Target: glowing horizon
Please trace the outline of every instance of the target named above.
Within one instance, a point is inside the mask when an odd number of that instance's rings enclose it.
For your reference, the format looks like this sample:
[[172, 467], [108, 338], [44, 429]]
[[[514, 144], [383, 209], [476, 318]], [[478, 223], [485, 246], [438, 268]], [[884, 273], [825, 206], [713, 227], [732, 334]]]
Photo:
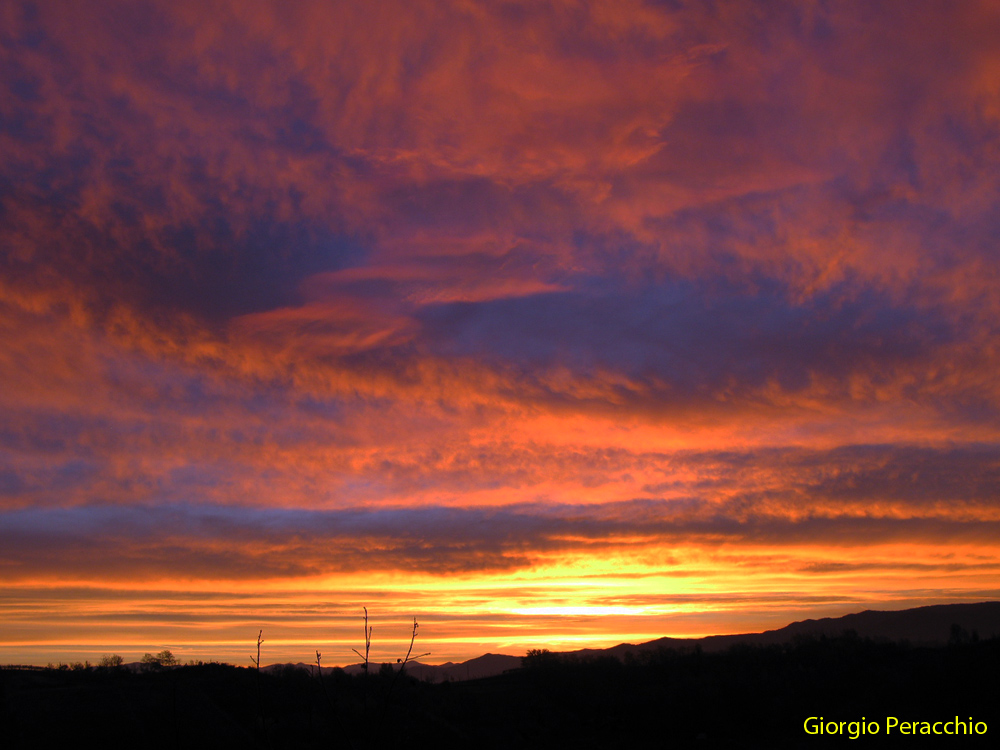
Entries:
[[804, 618], [1000, 597], [1000, 25], [1000, 9], [988, 2], [865, 7], [850, 3], [483, 2], [287, 3], [100, 2], [51, 6], [15, 0], [0, 10], [0, 663], [43, 663], [158, 652], [243, 663], [263, 628], [265, 660], [350, 664], [367, 605], [381, 658], [395, 658], [416, 616], [429, 664], [511, 652], [770, 629]]

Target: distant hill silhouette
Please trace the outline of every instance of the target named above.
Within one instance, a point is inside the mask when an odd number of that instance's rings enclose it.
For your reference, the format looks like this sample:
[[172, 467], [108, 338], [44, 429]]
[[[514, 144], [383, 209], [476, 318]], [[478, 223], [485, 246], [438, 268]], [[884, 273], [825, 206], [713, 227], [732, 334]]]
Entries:
[[263, 670], [212, 663], [131, 670], [122, 668], [36, 669], [0, 668], [0, 748], [9, 749], [74, 746], [206, 750], [236, 745], [249, 748], [329, 747], [536, 750], [563, 747], [779, 750], [850, 744], [848, 737], [812, 737], [803, 720], [818, 716], [847, 721], [864, 716], [881, 726], [883, 737], [871, 738], [880, 747], [913, 747], [913, 736], [888, 736], [888, 719], [968, 722], [958, 742], [932, 745], [988, 747], [987, 727], [997, 725], [995, 679], [1000, 662], [1000, 603], [919, 608], [900, 612], [864, 612], [844, 617], [800, 622], [765, 633], [693, 639], [661, 639], [642, 644], [567, 653], [530, 652], [525, 658], [489, 654], [467, 662], [433, 667], [408, 663], [406, 678], [376, 663], [366, 679], [357, 667], [325, 668], [322, 681], [299, 665], [273, 665]]
[[613, 655], [623, 659], [627, 652], [640, 652], [664, 648], [685, 649], [699, 647], [705, 652], [720, 652], [737, 645], [777, 645], [790, 642], [801, 637], [835, 637], [850, 631], [862, 638], [893, 641], [906, 641], [919, 646], [943, 646], [953, 638], [953, 626], [957, 626], [965, 636], [987, 638], [1000, 635], [1000, 601], [970, 604], [934, 605], [896, 611], [869, 610], [836, 618], [811, 619], [795, 622], [782, 628], [761, 633], [722, 635], [693, 639], [663, 638], [640, 644], [622, 644], [606, 649], [577, 651], [573, 654]]
[[[521, 656], [490, 654], [489, 653], [460, 663], [448, 662], [441, 665], [429, 665], [416, 661], [410, 661], [406, 666], [406, 673], [420, 680], [435, 682], [467, 680], [493, 676], [521, 666]], [[299, 663], [294, 665], [288, 664], [275, 664], [262, 668], [267, 672], [275, 672], [290, 666], [314, 671], [316, 666]], [[361, 674], [363, 670], [362, 664], [358, 663], [341, 668], [348, 674]], [[373, 675], [381, 668], [381, 663], [372, 662], [370, 668]], [[333, 672], [337, 667], [322, 667], [324, 676]], [[397, 668], [398, 664], [391, 664], [392, 668]]]
[[[721, 652], [738, 645], [768, 646], [790, 643], [799, 638], [837, 637], [851, 631], [859, 637], [897, 642], [906, 641], [916, 646], [938, 646], [947, 644], [954, 636], [988, 638], [1000, 635], [1000, 601], [966, 604], [934, 605], [895, 611], [868, 610], [835, 618], [810, 619], [794, 622], [780, 629], [757, 633], [722, 635], [686, 639], [666, 637], [639, 644], [624, 643], [605, 649], [585, 649], [569, 652], [560, 652], [562, 656], [592, 657], [613, 656], [623, 660], [628, 653], [637, 654], [665, 649], [684, 651], [699, 648], [705, 653]], [[411, 662], [406, 667], [407, 673], [418, 679], [434, 682], [467, 680], [493, 676], [521, 666], [521, 656], [494, 654], [486, 654], [464, 662], [433, 665]], [[315, 665], [300, 663], [296, 665], [273, 665], [263, 668], [269, 672], [288, 666], [315, 669]], [[353, 664], [343, 668], [349, 675], [362, 672], [362, 664]], [[371, 667], [374, 673], [382, 666], [374, 662]], [[334, 667], [323, 667], [324, 675], [333, 671]]]

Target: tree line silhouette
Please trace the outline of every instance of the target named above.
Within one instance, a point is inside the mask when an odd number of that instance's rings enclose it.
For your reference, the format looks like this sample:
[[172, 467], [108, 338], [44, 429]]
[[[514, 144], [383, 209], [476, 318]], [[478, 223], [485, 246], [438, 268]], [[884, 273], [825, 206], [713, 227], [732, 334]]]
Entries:
[[947, 718], [972, 715], [997, 728], [995, 692], [980, 686], [994, 684], [1000, 661], [1000, 640], [953, 629], [948, 646], [928, 647], [862, 638], [849, 632], [836, 637], [801, 637], [782, 645], [734, 647], [716, 654], [689, 647], [630, 652], [622, 657], [564, 655], [537, 648], [526, 653], [520, 669], [473, 681], [423, 683], [406, 672], [418, 633], [415, 620], [408, 654], [375, 669], [370, 659], [371, 628], [366, 619], [366, 653], [359, 673], [323, 669], [319, 652], [313, 668], [290, 666], [261, 670], [259, 650], [251, 668], [220, 664], [172, 665], [167, 651], [152, 656], [157, 665], [137, 672], [112, 663], [76, 670], [0, 670], [0, 718], [5, 748], [28, 748], [95, 737], [106, 747], [390, 748], [432, 746], [439, 748], [647, 747], [653, 737], [661, 747], [808, 747], [801, 725], [807, 716], [851, 718], [887, 716]]

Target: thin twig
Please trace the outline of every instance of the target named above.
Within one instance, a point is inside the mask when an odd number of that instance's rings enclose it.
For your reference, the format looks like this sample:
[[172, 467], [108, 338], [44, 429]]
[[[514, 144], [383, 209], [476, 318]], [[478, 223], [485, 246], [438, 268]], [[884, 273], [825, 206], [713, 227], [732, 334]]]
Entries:
[[[366, 716], [367, 714], [368, 690], [369, 658], [372, 630], [373, 628], [368, 625], [368, 616], [367, 607], [363, 607], [364, 612], [365, 649], [363, 669], [364, 674], [363, 701], [363, 709]], [[352, 649], [359, 657], [363, 656], [357, 650], [357, 649]]]
[[364, 629], [365, 633], [365, 654], [363, 655], [356, 649], [351, 648], [353, 652], [364, 659], [363, 670], [367, 675], [369, 668], [369, 657], [372, 631], [372, 627], [369, 627], [368, 622], [368, 615], [367, 608], [363, 606], [364, 612], [364, 617], [365, 625]]
[[252, 654], [250, 657], [256, 668], [256, 679], [258, 700], [262, 731], [264, 736], [266, 747], [271, 747], [266, 728], [266, 724], [262, 694], [260, 672], [260, 649], [263, 642], [262, 635], [262, 630], [260, 630], [258, 635], [257, 644], [257, 655], [255, 659]]
[[323, 679], [321, 663], [321, 653], [316, 649], [316, 662], [318, 678], [329, 706], [334, 711], [334, 707], [327, 691], [325, 683]]
[[[401, 660], [397, 658], [397, 663], [400, 665], [394, 677], [386, 696], [385, 704], [383, 710], [383, 719], [388, 706], [389, 698], [397, 682], [404, 671], [406, 664], [410, 661], [418, 626], [416, 618], [414, 616], [410, 644], [406, 656]], [[428, 652], [411, 658], [415, 660], [431, 654]]]

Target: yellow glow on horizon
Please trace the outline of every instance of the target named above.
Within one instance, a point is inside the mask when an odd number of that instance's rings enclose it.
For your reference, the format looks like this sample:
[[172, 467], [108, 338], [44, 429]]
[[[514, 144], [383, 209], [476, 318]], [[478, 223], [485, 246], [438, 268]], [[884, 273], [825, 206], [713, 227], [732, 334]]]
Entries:
[[663, 612], [651, 607], [596, 606], [538, 606], [536, 607], [513, 608], [506, 610], [513, 614], [522, 615], [555, 615], [559, 616], [574, 615], [593, 617], [593, 616], [622, 615], [639, 616], [647, 614], [659, 614]]
[[[898, 608], [942, 601], [981, 600], [1000, 589], [1000, 549], [984, 543], [947, 546], [911, 542], [868, 546], [733, 547], [729, 545], [639, 549], [628, 554], [615, 550], [593, 555], [547, 555], [536, 567], [449, 576], [356, 573], [290, 581], [220, 581], [187, 587], [184, 581], [133, 582], [126, 592], [108, 582], [20, 581], [6, 588], [4, 641], [0, 642], [1, 662], [24, 662], [13, 654], [39, 654], [31, 660], [98, 659], [103, 651], [125, 651], [131, 658], [166, 647], [187, 658], [244, 662], [251, 636], [262, 628], [269, 662], [312, 662], [318, 649], [329, 666], [349, 664], [361, 638], [362, 606], [368, 607], [376, 660], [394, 660], [408, 644], [413, 616], [420, 624], [417, 641], [433, 654], [425, 662], [461, 661], [487, 652], [523, 654], [528, 647], [561, 650], [641, 642], [663, 637], [694, 637], [779, 628], [796, 619], [836, 616], [866, 608]], [[922, 590], [914, 590], [913, 570], [919, 571]], [[873, 570], [878, 572], [879, 587], [872, 588]], [[657, 562], [669, 554], [669, 565]]]

